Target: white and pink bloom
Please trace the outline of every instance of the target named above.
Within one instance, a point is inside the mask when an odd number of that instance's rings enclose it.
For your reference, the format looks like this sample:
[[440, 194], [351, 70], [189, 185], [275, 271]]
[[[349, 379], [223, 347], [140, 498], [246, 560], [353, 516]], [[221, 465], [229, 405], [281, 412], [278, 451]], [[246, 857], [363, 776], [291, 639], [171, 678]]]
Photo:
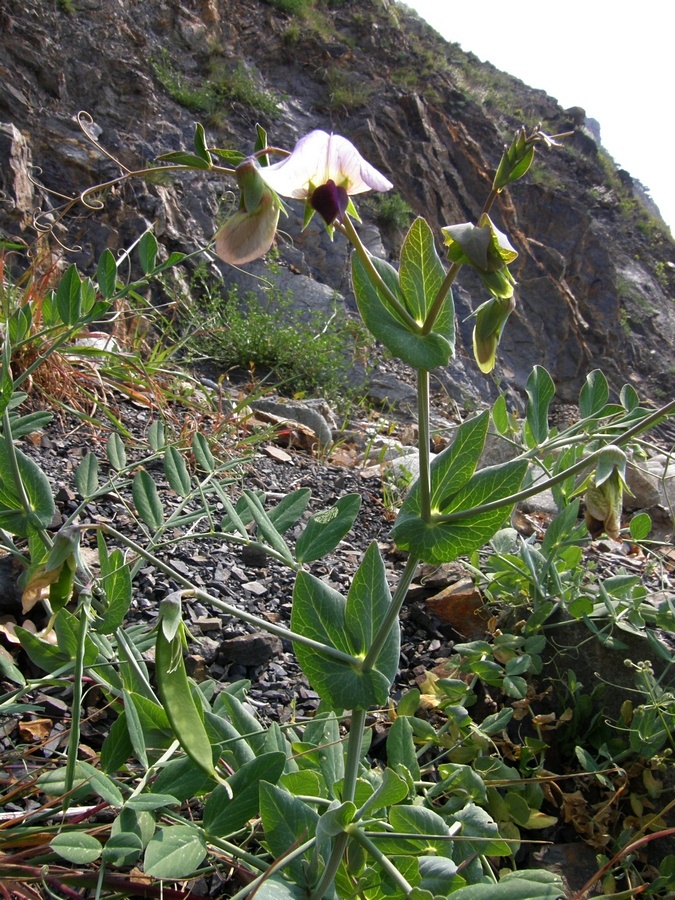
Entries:
[[386, 192], [393, 187], [392, 183], [362, 157], [351, 142], [339, 135], [329, 134], [321, 130], [315, 130], [301, 138], [290, 155], [279, 162], [260, 169], [260, 175], [272, 190], [284, 197], [303, 200], [321, 215], [328, 225], [343, 221], [351, 196], [373, 190]]

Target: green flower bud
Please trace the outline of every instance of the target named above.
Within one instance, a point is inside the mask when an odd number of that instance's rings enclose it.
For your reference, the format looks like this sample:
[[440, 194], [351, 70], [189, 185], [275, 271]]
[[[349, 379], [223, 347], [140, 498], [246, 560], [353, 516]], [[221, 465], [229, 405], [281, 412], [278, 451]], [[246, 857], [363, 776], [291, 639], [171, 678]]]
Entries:
[[275, 192], [271, 190], [261, 177], [259, 167], [254, 159], [246, 159], [236, 168], [236, 176], [240, 189], [240, 205], [238, 211], [231, 216], [218, 231], [215, 237], [216, 252], [220, 259], [232, 265], [241, 265], [260, 257], [271, 247], [275, 235], [281, 208], [281, 203]]
[[476, 321], [473, 334], [473, 343], [474, 355], [479, 368], [484, 374], [488, 374], [493, 370], [496, 359], [496, 352], [507, 320], [516, 305], [513, 297], [505, 298], [493, 297], [478, 308], [475, 314]]
[[584, 497], [586, 506], [585, 517], [587, 526], [592, 536], [597, 536], [604, 530], [609, 537], [615, 540], [620, 540], [622, 510], [623, 506], [623, 492], [628, 490], [625, 480], [626, 460], [625, 453], [618, 447], [610, 445], [603, 450], [599, 458], [596, 470]]

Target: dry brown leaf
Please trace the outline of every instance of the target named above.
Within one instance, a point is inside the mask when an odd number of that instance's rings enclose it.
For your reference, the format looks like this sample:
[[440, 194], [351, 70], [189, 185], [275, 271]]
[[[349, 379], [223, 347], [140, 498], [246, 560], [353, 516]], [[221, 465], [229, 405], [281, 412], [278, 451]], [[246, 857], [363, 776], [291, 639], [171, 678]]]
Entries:
[[41, 743], [48, 740], [53, 727], [53, 721], [50, 719], [43, 718], [41, 719], [36, 719], [19, 723], [19, 735], [21, 740], [27, 743]]

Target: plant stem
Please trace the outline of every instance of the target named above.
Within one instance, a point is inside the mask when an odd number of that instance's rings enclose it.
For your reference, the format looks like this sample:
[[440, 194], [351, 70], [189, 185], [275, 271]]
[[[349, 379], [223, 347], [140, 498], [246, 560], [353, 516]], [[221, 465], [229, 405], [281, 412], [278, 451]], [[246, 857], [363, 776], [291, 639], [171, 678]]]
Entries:
[[304, 645], [357, 668], [360, 666], [360, 660], [331, 646], [296, 633], [285, 627], [276, 625], [225, 602], [196, 587], [186, 578], [170, 566], [115, 529], [106, 524], [92, 526], [99, 528], [134, 551], [186, 589], [190, 590], [195, 597], [234, 617], [253, 625], [282, 638]]
[[370, 671], [376, 663], [392, 628], [397, 624], [400, 611], [417, 568], [419, 557], [411, 555], [406, 562], [406, 566], [402, 574], [391, 602], [369, 649], [360, 666], [362, 672]]
[[433, 303], [429, 310], [422, 329], [422, 334], [427, 334], [431, 332], [452, 285], [454, 282], [461, 267], [460, 263], [452, 263]]
[[[366, 709], [359, 709], [352, 710], [351, 724], [348, 738], [342, 796], [342, 802], [353, 802], [354, 799], [366, 717]], [[331, 853], [316, 889], [312, 892], [311, 900], [320, 900], [332, 884], [345, 852], [349, 838], [349, 832], [342, 832], [336, 836], [332, 848]]]
[[80, 599], [79, 613], [80, 617], [73, 671], [73, 694], [71, 710], [71, 724], [64, 781], [64, 790], [63, 807], [66, 811], [72, 799], [72, 793], [78, 756], [83, 688], [85, 645], [88, 627], [91, 599], [91, 595], [86, 592], [81, 592]]
[[364, 832], [357, 826], [353, 826], [350, 830], [350, 834], [359, 842], [379, 865], [388, 873], [391, 878], [406, 894], [410, 894], [413, 888], [388, 858]]
[[424, 522], [429, 523], [431, 519], [431, 488], [430, 465], [430, 438], [429, 415], [429, 371], [418, 368], [417, 373], [418, 397], [418, 447], [420, 502], [420, 516]]

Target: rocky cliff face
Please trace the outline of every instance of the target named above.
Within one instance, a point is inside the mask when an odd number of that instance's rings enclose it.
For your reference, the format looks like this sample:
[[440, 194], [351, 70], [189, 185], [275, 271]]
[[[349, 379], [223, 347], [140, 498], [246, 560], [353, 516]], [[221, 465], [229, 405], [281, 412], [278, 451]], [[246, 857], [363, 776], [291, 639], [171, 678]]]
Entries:
[[[32, 219], [93, 184], [115, 178], [121, 171], [104, 149], [130, 169], [148, 167], [159, 154], [190, 147], [196, 119], [205, 125], [211, 146], [251, 150], [257, 120], [268, 129], [271, 142], [288, 147], [304, 132], [319, 127], [345, 134], [395, 185], [396, 193], [435, 227], [477, 218], [503, 147], [518, 126], [542, 123], [547, 132], [575, 131], [561, 149], [541, 154], [530, 174], [500, 198], [494, 216], [521, 254], [513, 270], [519, 283], [517, 312], [508, 324], [500, 353], [500, 371], [511, 386], [521, 390], [533, 363], [550, 370], [563, 399], [573, 400], [587, 371], [601, 365], [616, 389], [627, 380], [656, 400], [675, 393], [675, 251], [667, 230], [644, 204], [639, 187], [613, 164], [584, 123], [583, 109], [562, 110], [553, 100], [443, 41], [425, 24], [389, 0], [178, 0], [26, 0], [20, 4], [0, 3], [0, 229], [33, 243]], [[129, 182], [101, 192], [102, 210], [78, 206], [56, 225], [53, 236], [70, 248], [67, 259], [91, 269], [105, 247], [121, 251], [151, 224], [166, 251], [191, 251], [211, 239], [232, 186], [198, 172]], [[285, 283], [306, 294], [319, 281], [324, 295], [338, 289], [350, 304], [346, 247], [329, 254], [327, 238], [318, 226], [299, 236], [300, 211], [296, 210], [277, 241]], [[455, 397], [489, 395], [494, 386], [470, 363], [470, 311], [486, 298], [464, 271], [455, 293], [461, 336], [456, 360], [444, 377]], [[399, 217], [369, 201], [361, 205], [366, 237], [374, 252], [393, 253], [403, 238]], [[82, 109], [92, 117], [88, 130], [101, 146], [86, 142], [76, 120]], [[245, 290], [254, 285], [245, 275], [235, 275]]]

